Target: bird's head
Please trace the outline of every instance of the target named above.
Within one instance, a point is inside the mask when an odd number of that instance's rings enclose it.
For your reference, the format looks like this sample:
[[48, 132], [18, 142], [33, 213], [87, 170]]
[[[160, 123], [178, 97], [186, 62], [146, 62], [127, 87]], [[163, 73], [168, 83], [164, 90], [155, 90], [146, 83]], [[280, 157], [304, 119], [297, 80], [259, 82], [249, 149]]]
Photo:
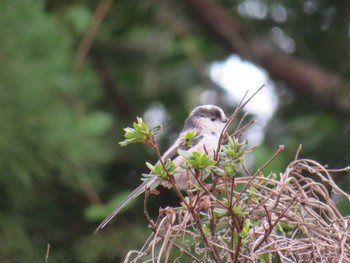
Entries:
[[214, 135], [220, 135], [221, 132], [228, 120], [225, 114], [222, 109], [214, 105], [202, 105], [194, 108], [186, 120], [184, 125], [183, 132], [194, 129], [198, 129], [200, 133], [204, 134], [206, 133]]

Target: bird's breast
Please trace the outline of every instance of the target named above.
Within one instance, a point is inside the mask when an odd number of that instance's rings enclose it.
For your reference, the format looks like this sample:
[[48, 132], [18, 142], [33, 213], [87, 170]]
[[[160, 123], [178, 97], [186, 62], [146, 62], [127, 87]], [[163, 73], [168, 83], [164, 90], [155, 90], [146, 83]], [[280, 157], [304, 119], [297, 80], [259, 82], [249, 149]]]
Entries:
[[[186, 189], [191, 188], [196, 181], [193, 170], [183, 168], [184, 157], [178, 155], [173, 161], [177, 167], [176, 172], [174, 176], [176, 184], [179, 189]], [[205, 153], [211, 156], [213, 156], [216, 149], [218, 145], [219, 136], [210, 134], [202, 134], [203, 137], [200, 142], [191, 148], [186, 151], [190, 153], [194, 152], [198, 152]], [[171, 185], [169, 181], [162, 181], [161, 184], [165, 187], [171, 188]]]

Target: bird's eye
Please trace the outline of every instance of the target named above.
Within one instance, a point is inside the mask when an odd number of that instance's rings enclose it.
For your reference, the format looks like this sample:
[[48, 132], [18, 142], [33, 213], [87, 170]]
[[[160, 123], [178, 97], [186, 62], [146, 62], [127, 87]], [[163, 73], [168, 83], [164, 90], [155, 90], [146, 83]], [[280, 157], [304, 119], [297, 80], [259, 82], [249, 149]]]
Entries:
[[216, 119], [217, 118], [213, 117], [212, 116], [211, 121], [216, 121]]

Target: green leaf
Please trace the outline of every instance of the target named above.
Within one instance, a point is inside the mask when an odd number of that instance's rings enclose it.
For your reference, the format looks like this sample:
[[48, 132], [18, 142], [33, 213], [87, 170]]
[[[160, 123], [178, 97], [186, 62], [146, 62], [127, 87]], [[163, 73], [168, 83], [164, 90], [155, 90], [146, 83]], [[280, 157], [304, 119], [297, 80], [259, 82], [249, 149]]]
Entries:
[[187, 151], [183, 150], [179, 148], [178, 150], [178, 154], [185, 159], [190, 159], [192, 158], [192, 154]]
[[126, 146], [132, 143], [139, 143], [137, 142], [143, 143], [147, 143], [154, 134], [151, 132], [147, 124], [139, 117], [137, 117], [137, 121], [133, 123], [133, 128], [128, 127], [124, 129], [125, 133], [124, 137], [127, 139], [119, 143], [122, 146]]
[[213, 212], [214, 216], [214, 217], [218, 218], [217, 217], [223, 216], [228, 214], [228, 210], [224, 208], [214, 208]]
[[141, 174], [143, 178], [142, 180], [146, 180], [153, 179], [155, 177], [154, 174], [150, 173], [145, 174], [147, 173], [143, 173]]
[[239, 236], [239, 235], [236, 231], [234, 234], [234, 238], [233, 239], [235, 244], [237, 244]]
[[163, 167], [159, 164], [157, 164], [154, 168], [153, 172], [158, 175], [161, 175], [163, 172]]
[[148, 162], [146, 162], [146, 166], [148, 167], [150, 171], [153, 171], [154, 170], [154, 166]]
[[270, 259], [270, 255], [269, 253], [266, 253], [262, 254], [258, 256], [259, 262], [265, 263], [270, 262], [269, 257]]
[[176, 168], [176, 166], [172, 160], [168, 159], [165, 166], [166, 166], [166, 170], [167, 168], [168, 173], [172, 173], [175, 172]]
[[250, 219], [245, 219], [243, 227], [240, 233], [241, 238], [242, 237], [244, 237], [248, 234], [251, 224], [251, 223]]
[[234, 214], [238, 215], [242, 215], [243, 213], [244, 207], [242, 206], [234, 206], [233, 209]]

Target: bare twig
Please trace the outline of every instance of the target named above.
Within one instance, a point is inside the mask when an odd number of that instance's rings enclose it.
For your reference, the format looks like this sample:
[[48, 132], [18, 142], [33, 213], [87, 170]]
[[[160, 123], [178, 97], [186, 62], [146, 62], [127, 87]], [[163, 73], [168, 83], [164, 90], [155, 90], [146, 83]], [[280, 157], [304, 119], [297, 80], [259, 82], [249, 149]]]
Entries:
[[73, 72], [77, 74], [81, 71], [82, 64], [98, 32], [101, 23], [110, 7], [112, 0], [101, 0], [101, 1], [94, 14], [90, 22], [90, 23], [89, 27], [80, 44], [76, 53], [76, 54], [73, 66]]
[[50, 250], [50, 245], [51, 244], [47, 243], [47, 249], [45, 257], [45, 263], [48, 263], [49, 256]]

